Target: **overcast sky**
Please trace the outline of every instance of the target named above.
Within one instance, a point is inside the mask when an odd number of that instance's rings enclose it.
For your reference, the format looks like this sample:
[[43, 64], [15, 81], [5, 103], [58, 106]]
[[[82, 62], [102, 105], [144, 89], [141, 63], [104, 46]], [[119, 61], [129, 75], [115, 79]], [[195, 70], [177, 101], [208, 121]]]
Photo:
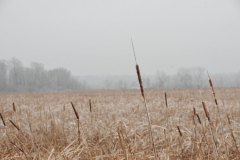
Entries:
[[135, 74], [135, 63], [132, 50], [131, 41], [131, 36], [133, 39], [138, 63], [143, 74], [155, 74], [157, 70], [163, 71], [167, 73], [175, 73], [178, 68], [185, 67], [205, 67], [210, 73], [223, 72], [235, 72], [240, 71], [240, 0], [164, 0], [147, 1], [131, 0], [123, 1], [97, 0], [93, 1], [89, 0], [43, 0], [39, 1], [27, 0], [0, 0], [0, 59], [8, 60], [14, 57], [22, 61], [24, 65], [28, 65], [32, 62], [38, 62], [44, 64], [45, 68], [49, 69], [59, 67], [63, 67], [71, 70], [73, 74], [78, 75], [110, 75]]

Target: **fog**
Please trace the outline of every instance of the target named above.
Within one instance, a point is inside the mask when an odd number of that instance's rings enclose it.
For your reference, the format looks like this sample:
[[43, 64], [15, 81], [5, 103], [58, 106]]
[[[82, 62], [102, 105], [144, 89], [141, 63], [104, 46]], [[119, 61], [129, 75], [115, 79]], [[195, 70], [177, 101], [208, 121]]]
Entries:
[[59, 0], [45, 1], [47, 0], [35, 1], [25, 0], [19, 1], [15, 0], [9, 1], [0, 0], [0, 59], [9, 60], [13, 57], [17, 58], [25, 65], [30, 66], [31, 62], [37, 62], [44, 65], [45, 69], [49, 70], [61, 67], [71, 71], [73, 75], [81, 77], [98, 76], [102, 77], [115, 76], [120, 77], [124, 75], [135, 75], [135, 63], [132, 50], [131, 37], [133, 40], [138, 62], [143, 75], [155, 76], [157, 71], [172, 75], [176, 74], [180, 68], [191, 68], [198, 67], [206, 69], [212, 74], [224, 73], [225, 74], [234, 74], [240, 71], [239, 63], [240, 55], [240, 2], [237, 0], [227, 1], [223, 0], [201, 1], [180, 0], [150, 1], [79, 1], [75, 0], [67, 1]]

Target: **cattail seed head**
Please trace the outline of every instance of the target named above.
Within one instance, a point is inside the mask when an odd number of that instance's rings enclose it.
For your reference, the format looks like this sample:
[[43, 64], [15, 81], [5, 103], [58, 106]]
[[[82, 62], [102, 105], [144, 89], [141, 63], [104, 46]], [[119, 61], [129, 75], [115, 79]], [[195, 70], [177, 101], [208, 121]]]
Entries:
[[210, 87], [213, 87], [212, 80], [210, 78], [209, 81]]
[[89, 102], [90, 112], [92, 112], [92, 108], [91, 99], [89, 99]]
[[210, 120], [209, 113], [208, 112], [204, 101], [202, 101], [202, 103], [204, 110], [205, 113], [207, 118]]
[[16, 112], [16, 110], [15, 103], [11, 104], [13, 105], [13, 111]]
[[165, 102], [167, 108], [168, 106], [167, 97], [167, 93], [165, 91]]
[[177, 126], [178, 130], [179, 133], [182, 138], [182, 133], [179, 126]]
[[144, 92], [143, 87], [142, 80], [139, 67], [136, 63], [136, 70], [137, 74], [140, 87], [142, 96], [144, 97]]
[[215, 104], [218, 105], [217, 99], [215, 97]]
[[227, 113], [227, 117], [229, 125], [231, 125], [231, 122], [229, 117]]
[[200, 124], [201, 124], [201, 120], [199, 115], [197, 113], [197, 117]]
[[72, 107], [74, 111], [76, 117], [79, 121], [79, 117], [78, 113], [75, 108], [74, 104], [71, 102]]

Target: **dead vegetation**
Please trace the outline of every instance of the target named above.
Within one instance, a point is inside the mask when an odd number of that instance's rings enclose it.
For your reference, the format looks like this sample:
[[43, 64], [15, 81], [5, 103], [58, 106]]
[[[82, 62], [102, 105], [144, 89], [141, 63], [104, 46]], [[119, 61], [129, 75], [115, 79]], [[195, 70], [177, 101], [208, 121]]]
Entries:
[[[154, 159], [154, 153], [152, 147], [151, 137], [149, 135], [149, 125], [144, 104], [144, 99], [139, 91], [91, 91], [87, 92], [38, 93], [30, 93], [0, 94], [0, 159], [92, 159], [96, 160], [107, 159]], [[239, 149], [240, 123], [239, 117], [240, 111], [239, 99], [240, 97], [240, 89], [233, 88], [231, 89], [214, 89], [215, 96], [213, 99], [212, 89], [192, 90], [166, 90], [166, 95], [164, 90], [147, 90], [144, 92], [148, 105], [148, 109], [151, 120], [151, 124], [153, 139], [157, 156], [157, 159], [240, 159]]]

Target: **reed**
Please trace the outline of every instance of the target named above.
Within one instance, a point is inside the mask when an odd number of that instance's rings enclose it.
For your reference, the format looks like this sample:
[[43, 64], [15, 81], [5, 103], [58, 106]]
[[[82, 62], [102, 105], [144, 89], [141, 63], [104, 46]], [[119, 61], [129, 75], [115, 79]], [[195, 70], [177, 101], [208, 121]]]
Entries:
[[150, 116], [149, 111], [147, 105], [146, 98], [144, 94], [143, 83], [142, 85], [142, 80], [139, 67], [137, 63], [137, 61], [134, 47], [132, 39], [131, 39], [133, 51], [135, 59], [136, 66], [136, 70], [138, 78], [139, 83], [142, 96], [144, 100], [144, 103], [145, 107], [148, 120], [149, 124], [149, 132], [151, 140], [153, 150], [154, 154], [154, 156], [155, 160], [157, 160], [157, 156], [155, 146], [153, 137], [152, 128]]
[[75, 114], [77, 121], [77, 127], [78, 139], [79, 145], [80, 143], [80, 122], [78, 113], [73, 103], [71, 102], [70, 102]]
[[92, 106], [91, 99], [89, 99], [89, 107], [91, 113], [92, 111]]
[[11, 104], [13, 105], [13, 111], [16, 112], [16, 108], [15, 103]]
[[1, 113], [0, 114], [0, 115], [3, 125], [6, 126], [6, 124], [3, 117]]
[[239, 155], [240, 153], [237, 143], [235, 136], [234, 137], [232, 126], [231, 121], [228, 115], [229, 114], [225, 114], [227, 115], [228, 122], [230, 129], [232, 138], [234, 142], [234, 144], [238, 153]]
[[209, 74], [207, 70], [207, 72], [209, 81], [209, 84], [211, 88], [214, 99], [215, 104], [217, 108], [217, 113], [220, 124], [221, 132], [221, 136], [222, 140], [224, 143], [226, 153], [229, 154], [228, 151], [226, 144], [226, 142], [224, 136], [223, 128], [222, 121], [220, 115], [220, 111], [218, 103], [216, 96], [216, 94], [214, 90], [213, 84]]
[[20, 129], [13, 121], [9, 119], [10, 123], [19, 131], [20, 131]]
[[[126, 159], [130, 160], [147, 159], [155, 159], [154, 154], [150, 130], [145, 107], [143, 104], [143, 97], [139, 90], [119, 91], [107, 91], [102, 91], [67, 92], [41, 93], [8, 93], [0, 94], [0, 107], [2, 111], [0, 115], [0, 159], [56, 159], [60, 160], [67, 159], [96, 159], [100, 160], [109, 159]], [[198, 90], [193, 89], [163, 90], [144, 90], [144, 95], [147, 100], [147, 107], [151, 107], [151, 113], [149, 109], [149, 116], [152, 122], [151, 127], [154, 139], [154, 145], [157, 156], [157, 159], [179, 159], [183, 160], [192, 159], [239, 159], [240, 155], [239, 151], [240, 123], [238, 116], [238, 96], [240, 96], [240, 88], [231, 88], [225, 89], [217, 100], [220, 111], [228, 153], [224, 149], [224, 142], [221, 137], [220, 126], [217, 115], [217, 109], [213, 103], [211, 89], [212, 88], [200, 90], [205, 95], [198, 94]], [[93, 117], [97, 116], [97, 120], [90, 124], [89, 116]], [[14, 112], [12, 103], [8, 102], [15, 102], [16, 112]], [[91, 99], [92, 110], [90, 111], [89, 99]], [[220, 100], [224, 101], [225, 105], [220, 105]], [[98, 107], [95, 113], [93, 106]], [[216, 145], [213, 139], [213, 135], [216, 141]], [[219, 156], [217, 155], [216, 148], [218, 152]]]
[[209, 113], [207, 109], [204, 101], [202, 101], [202, 104], [204, 111], [209, 123], [210, 132], [212, 136], [212, 138], [214, 145], [215, 151], [217, 156], [219, 157], [219, 155], [217, 147], [217, 142], [213, 132], [212, 125]]

